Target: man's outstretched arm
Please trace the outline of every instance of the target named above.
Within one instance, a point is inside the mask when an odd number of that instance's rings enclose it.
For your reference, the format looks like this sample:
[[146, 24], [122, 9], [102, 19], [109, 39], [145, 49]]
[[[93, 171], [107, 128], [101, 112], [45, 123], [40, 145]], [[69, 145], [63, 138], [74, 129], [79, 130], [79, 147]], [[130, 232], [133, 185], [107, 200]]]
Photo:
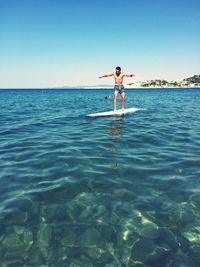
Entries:
[[136, 75], [132, 74], [124, 74], [125, 77], [134, 77]]
[[99, 79], [106, 77], [114, 76], [113, 75], [113, 73], [109, 74], [107, 74], [100, 76], [99, 75]]

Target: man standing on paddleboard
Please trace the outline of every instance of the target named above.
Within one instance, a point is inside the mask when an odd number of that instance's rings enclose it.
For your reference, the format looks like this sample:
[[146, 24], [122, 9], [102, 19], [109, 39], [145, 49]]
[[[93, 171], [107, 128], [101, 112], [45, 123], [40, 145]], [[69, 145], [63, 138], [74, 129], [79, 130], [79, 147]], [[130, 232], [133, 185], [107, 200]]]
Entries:
[[123, 84], [123, 78], [126, 77], [133, 77], [136, 75], [132, 74], [126, 74], [121, 72], [121, 68], [118, 66], [117, 68], [116, 66], [115, 72], [111, 73], [112, 74], [107, 74], [100, 76], [99, 75], [99, 79], [106, 77], [114, 76], [115, 81], [114, 92], [114, 111], [116, 111], [116, 106], [118, 95], [119, 94], [121, 95], [122, 101], [122, 111], [124, 111], [125, 97], [125, 92]]

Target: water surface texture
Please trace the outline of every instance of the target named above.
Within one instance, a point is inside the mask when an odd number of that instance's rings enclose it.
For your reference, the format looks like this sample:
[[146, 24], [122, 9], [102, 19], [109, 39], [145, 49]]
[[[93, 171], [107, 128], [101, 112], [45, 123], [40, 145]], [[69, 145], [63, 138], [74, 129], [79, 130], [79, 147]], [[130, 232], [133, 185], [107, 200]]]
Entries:
[[[86, 118], [85, 114], [111, 110], [113, 106], [113, 90], [0, 90], [0, 243], [0, 267], [158, 267], [200, 267], [200, 261], [200, 99], [200, 89], [147, 89], [145, 90], [127, 90], [126, 106], [146, 109], [123, 117]], [[112, 100], [104, 100], [107, 95], [112, 96]]]

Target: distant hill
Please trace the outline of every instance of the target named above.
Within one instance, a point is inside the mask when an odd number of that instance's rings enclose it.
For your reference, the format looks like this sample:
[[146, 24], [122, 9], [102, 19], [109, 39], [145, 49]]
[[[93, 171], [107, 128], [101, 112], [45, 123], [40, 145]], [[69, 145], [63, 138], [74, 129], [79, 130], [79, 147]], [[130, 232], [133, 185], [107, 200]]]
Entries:
[[189, 82], [192, 83], [200, 83], [200, 75], [194, 75], [194, 76], [184, 79], [184, 80]]
[[[195, 88], [193, 87], [198, 88], [200, 87], [200, 75], [193, 75], [192, 77], [186, 78], [182, 80], [178, 80], [170, 81], [157, 79], [144, 81], [135, 81], [131, 83], [127, 83], [126, 86], [126, 88]], [[107, 84], [98, 84], [96, 85], [86, 85], [68, 86], [56, 87], [56, 89], [108, 89], [113, 88], [113, 85]]]
[[170, 81], [157, 79], [153, 80], [149, 80], [145, 81], [135, 82], [127, 84], [127, 87], [130, 88], [200, 88], [200, 75], [193, 75], [192, 77], [186, 78], [182, 80], [178, 80]]

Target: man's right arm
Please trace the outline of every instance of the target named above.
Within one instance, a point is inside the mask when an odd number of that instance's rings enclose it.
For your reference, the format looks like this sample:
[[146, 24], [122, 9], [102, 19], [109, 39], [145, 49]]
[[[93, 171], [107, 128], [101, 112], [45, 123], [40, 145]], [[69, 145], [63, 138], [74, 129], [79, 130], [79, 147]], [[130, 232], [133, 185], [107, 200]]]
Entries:
[[113, 73], [109, 74], [107, 74], [100, 76], [99, 75], [99, 79], [106, 77], [110, 77], [113, 76]]

